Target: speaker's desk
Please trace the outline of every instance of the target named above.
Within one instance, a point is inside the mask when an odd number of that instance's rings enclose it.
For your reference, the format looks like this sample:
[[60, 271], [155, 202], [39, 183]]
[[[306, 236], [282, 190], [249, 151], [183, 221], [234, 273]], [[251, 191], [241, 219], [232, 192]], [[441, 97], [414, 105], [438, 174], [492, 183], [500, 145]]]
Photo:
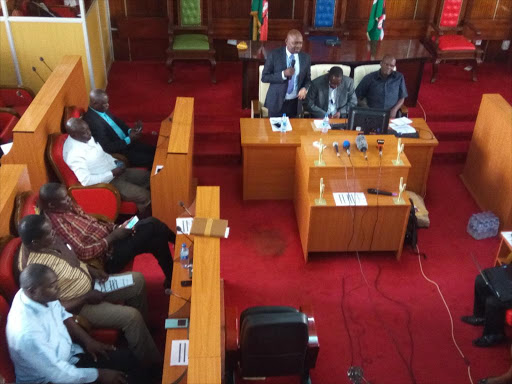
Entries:
[[[329, 145], [326, 151], [332, 151], [332, 142], [338, 139], [341, 134], [356, 135], [356, 132], [344, 131], [330, 131], [326, 134], [315, 132], [312, 127], [312, 119], [291, 119], [293, 131], [287, 133], [273, 132], [268, 118], [257, 119], [244, 118], [240, 120], [241, 136], [241, 143], [243, 154], [243, 200], [260, 199], [292, 199], [294, 195], [296, 149], [300, 146], [301, 136], [312, 135], [317, 138], [324, 137], [324, 143]], [[414, 118], [412, 125], [420, 133], [420, 139], [406, 138], [401, 140], [405, 145], [405, 153], [411, 165], [408, 177], [408, 184], [407, 189], [424, 196], [426, 191], [426, 185], [433, 152], [438, 143], [435, 137], [424, 120], [419, 118]], [[384, 153], [391, 150], [396, 154], [396, 146], [390, 143], [393, 136], [385, 137]], [[368, 136], [368, 145], [374, 147], [377, 140], [372, 136]], [[354, 157], [362, 156], [353, 145], [352, 150]], [[333, 120], [333, 122], [340, 122], [343, 120]]]
[[[325, 150], [323, 156], [324, 166], [319, 166], [314, 162], [319, 159], [318, 150], [313, 144], [317, 137], [309, 135], [301, 138], [301, 146], [297, 149], [296, 158], [294, 204], [304, 256], [307, 263], [309, 252], [372, 251], [395, 251], [397, 260], [400, 259], [410, 208], [410, 204], [405, 191], [400, 204], [392, 196], [372, 195], [366, 193], [368, 188], [377, 188], [398, 193], [400, 178], [405, 184], [411, 166], [405, 155], [401, 154], [401, 164], [396, 166], [393, 162], [397, 157], [397, 140], [394, 136], [378, 135], [374, 139], [384, 139], [392, 145], [380, 156], [376, 146], [368, 146], [368, 161], [360, 153], [354, 152], [349, 157], [346, 151], [342, 151], [339, 158], [333, 150]], [[332, 193], [364, 193], [367, 205], [357, 205], [353, 204], [337, 206]], [[354, 141], [351, 133], [339, 133], [333, 136], [339, 143], [345, 140]], [[320, 193], [320, 178], [324, 183], [324, 205], [317, 204]]]

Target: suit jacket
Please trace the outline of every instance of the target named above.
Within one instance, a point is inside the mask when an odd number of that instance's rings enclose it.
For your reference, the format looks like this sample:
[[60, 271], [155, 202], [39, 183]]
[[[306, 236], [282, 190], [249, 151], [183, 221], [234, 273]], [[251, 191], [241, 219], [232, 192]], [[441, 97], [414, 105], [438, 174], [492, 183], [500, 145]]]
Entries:
[[[323, 118], [328, 109], [329, 101], [329, 75], [326, 74], [313, 80], [312, 84], [308, 92], [306, 100], [306, 110], [309, 111], [314, 118]], [[343, 114], [348, 112], [349, 107], [356, 106], [357, 104], [357, 98], [355, 93], [354, 82], [352, 78], [343, 75], [342, 83], [336, 88], [336, 111]]]
[[[262, 74], [262, 82], [270, 84], [266, 97], [264, 106], [270, 110], [280, 110], [285, 99], [288, 85], [288, 79], [283, 80], [282, 73], [287, 67], [287, 60], [286, 47], [280, 47], [270, 52], [267, 57]], [[310, 69], [311, 63], [311, 59], [308, 54], [301, 52], [298, 55], [300, 69], [297, 80], [297, 91], [304, 87], [308, 89], [311, 83], [311, 73]]]
[[[116, 153], [125, 154], [128, 150], [128, 145], [125, 141], [121, 139], [107, 122], [93, 110], [90, 107], [83, 117], [83, 120], [87, 122], [91, 131], [92, 135], [101, 146], [106, 153]], [[128, 130], [130, 129], [126, 123], [112, 115], [110, 112], [107, 112], [108, 116], [122, 129], [126, 136], [129, 136]]]

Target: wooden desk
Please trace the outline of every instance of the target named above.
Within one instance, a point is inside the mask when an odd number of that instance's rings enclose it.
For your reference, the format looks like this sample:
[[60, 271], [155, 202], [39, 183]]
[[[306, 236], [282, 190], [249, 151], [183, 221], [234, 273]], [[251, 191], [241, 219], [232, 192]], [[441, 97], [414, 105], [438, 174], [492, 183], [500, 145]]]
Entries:
[[[166, 223], [169, 227], [175, 229], [176, 223], [176, 218], [182, 214], [183, 210], [177, 203], [182, 200], [188, 208], [194, 199], [194, 182], [192, 174], [193, 162], [194, 128], [194, 98], [177, 97], [174, 112], [162, 121], [154, 159], [150, 182], [152, 201], [152, 209], [155, 217]], [[157, 166], [164, 166], [160, 171], [156, 173]]]
[[88, 96], [86, 90], [81, 56], [64, 56], [62, 60], [52, 73], [21, 118], [13, 131], [13, 146], [10, 152], [1, 159], [1, 164], [27, 164], [28, 171], [33, 189], [37, 191], [41, 186], [50, 180], [48, 171], [45, 151], [48, 135], [60, 132], [65, 107], [72, 105], [86, 109], [88, 105]]
[[[195, 237], [193, 251], [193, 287], [181, 287], [181, 280], [188, 280], [188, 272], [180, 266], [179, 260], [175, 261], [173, 272], [172, 290], [180, 295], [191, 299], [192, 305], [185, 305], [183, 300], [172, 295], [169, 304], [169, 317], [190, 317], [190, 325], [188, 330], [167, 330], [162, 384], [171, 384], [181, 377], [180, 383], [207, 384], [220, 384], [222, 380], [224, 356], [222, 322], [224, 310], [224, 302], [222, 284], [220, 277], [220, 238]], [[220, 187], [197, 187], [196, 216], [202, 217], [220, 218]], [[188, 334], [189, 341], [189, 367], [170, 366], [170, 350], [173, 339], [186, 339]], [[184, 236], [178, 236], [176, 244], [184, 243]]]
[[[243, 200], [258, 199], [292, 199], [294, 194], [296, 150], [300, 145], [301, 136], [312, 135], [317, 138], [324, 137], [324, 144], [328, 144], [327, 152], [332, 151], [332, 142], [337, 141], [341, 143], [339, 139], [340, 135], [356, 135], [356, 131], [329, 131], [326, 135], [312, 130], [312, 119], [291, 119], [293, 131], [285, 133], [273, 132], [268, 119], [259, 119], [241, 118], [240, 122], [241, 130], [241, 142], [243, 153]], [[427, 182], [433, 151], [439, 143], [423, 119], [413, 119], [412, 125], [420, 132], [420, 139], [401, 139], [405, 145], [405, 153], [411, 164], [407, 189], [415, 192], [421, 195], [425, 195]], [[383, 152], [392, 151], [396, 156], [396, 146], [386, 144]], [[369, 146], [375, 146], [375, 139], [368, 137]], [[363, 157], [355, 150], [352, 139], [354, 157]], [[385, 140], [392, 140], [393, 136], [387, 136]]]
[[[397, 192], [400, 178], [406, 182], [410, 166], [406, 156], [402, 155], [403, 165], [395, 166], [392, 162], [396, 157], [396, 152], [386, 151], [380, 159], [377, 148], [369, 145], [367, 162], [363, 156], [348, 156], [344, 152], [339, 159], [333, 151], [324, 151], [325, 166], [315, 166], [314, 161], [318, 159], [318, 150], [312, 145], [317, 137], [305, 136], [301, 138], [301, 147], [297, 150], [295, 194], [294, 201], [296, 216], [305, 260], [307, 263], [310, 252], [354, 251], [395, 251], [397, 260], [400, 260], [410, 207], [406, 192], [404, 195], [404, 203], [400, 205], [395, 204], [392, 197], [365, 194], [368, 206], [336, 206], [332, 192], [364, 192], [368, 188], [379, 188]], [[321, 177], [325, 186], [324, 198], [327, 205], [315, 205], [315, 199], [319, 197], [319, 183]], [[383, 138], [396, 148], [397, 138], [379, 135], [374, 138]], [[339, 141], [350, 140], [353, 136], [349, 134], [338, 136]]]
[[26, 164], [14, 165], [8, 164], [0, 166], [0, 238], [11, 234], [11, 226], [16, 196], [23, 192], [31, 190], [31, 184]]
[[[340, 46], [331, 47], [326, 45], [322, 42], [305, 40], [301, 50], [311, 56], [311, 64], [339, 63], [353, 67], [366, 64], [375, 64], [380, 62], [384, 55], [391, 54], [397, 59], [398, 70], [404, 75], [408, 92], [408, 97], [405, 102], [407, 106], [415, 106], [420, 88], [424, 64], [431, 56], [419, 40], [387, 40], [371, 42], [363, 40], [343, 40]], [[238, 50], [238, 55], [243, 64], [242, 108], [249, 108], [251, 100], [258, 98], [259, 75], [258, 66], [264, 64], [268, 52], [284, 45], [284, 41], [272, 41], [262, 42], [248, 41], [248, 50]]]

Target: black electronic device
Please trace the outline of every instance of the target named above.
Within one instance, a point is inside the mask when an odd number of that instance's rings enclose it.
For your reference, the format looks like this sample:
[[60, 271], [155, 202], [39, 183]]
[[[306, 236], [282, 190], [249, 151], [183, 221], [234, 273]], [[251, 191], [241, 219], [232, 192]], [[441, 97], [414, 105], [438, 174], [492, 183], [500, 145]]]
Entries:
[[356, 107], [352, 107], [349, 109], [348, 120], [348, 130], [361, 130], [365, 135], [376, 134], [388, 134], [389, 116], [389, 110]]
[[331, 130], [343, 130], [347, 129], [347, 123], [332, 123], [334, 124], [330, 124], [331, 128]]
[[184, 287], [190, 287], [192, 284], [192, 280], [182, 280], [181, 282], [181, 286]]

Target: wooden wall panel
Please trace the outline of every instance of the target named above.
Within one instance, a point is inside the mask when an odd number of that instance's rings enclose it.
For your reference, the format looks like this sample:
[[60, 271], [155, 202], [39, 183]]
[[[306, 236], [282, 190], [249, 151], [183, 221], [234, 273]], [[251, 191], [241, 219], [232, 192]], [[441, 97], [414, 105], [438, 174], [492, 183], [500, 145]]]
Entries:
[[414, 18], [414, 16], [417, 0], [386, 0], [386, 20], [405, 19], [409, 20]]
[[496, 19], [505, 19], [512, 20], [512, 0], [499, 0], [498, 8], [497, 11], [496, 15]]
[[498, 0], [482, 0], [474, 1], [470, 4], [470, 8], [467, 12], [467, 18], [472, 19], [493, 19], [495, 11]]
[[418, 20], [428, 20], [431, 12], [432, 7], [435, 7], [435, 1], [429, 0], [419, 0], [417, 1], [416, 10], [416, 15], [415, 19]]
[[249, 1], [218, 0], [214, 0], [213, 15], [214, 19], [220, 18], [224, 19], [239, 18], [248, 18], [251, 10], [251, 2]]

